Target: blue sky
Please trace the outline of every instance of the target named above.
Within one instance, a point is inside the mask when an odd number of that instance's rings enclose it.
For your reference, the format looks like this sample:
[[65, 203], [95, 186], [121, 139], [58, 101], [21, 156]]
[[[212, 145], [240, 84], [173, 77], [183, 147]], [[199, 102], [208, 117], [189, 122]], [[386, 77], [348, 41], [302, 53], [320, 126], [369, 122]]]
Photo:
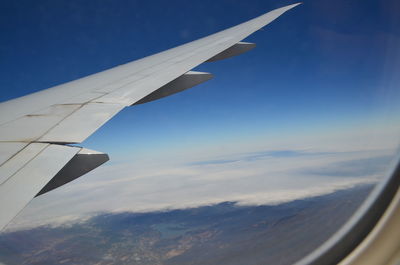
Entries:
[[[223, 141], [240, 141], [264, 134], [280, 135], [296, 131], [302, 133], [319, 132], [357, 123], [366, 123], [397, 113], [397, 104], [387, 101], [398, 97], [398, 91], [392, 87], [396, 58], [389, 58], [397, 51], [400, 22], [395, 18], [399, 5], [394, 1], [387, 1], [383, 4], [378, 1], [324, 1], [308, 1], [280, 18], [265, 29], [251, 36], [246, 40], [256, 42], [258, 47], [247, 54], [224, 61], [202, 65], [196, 69], [212, 72], [215, 76], [213, 80], [179, 95], [125, 110], [86, 142], [85, 146], [114, 153], [125, 151], [144, 150], [182, 146], [186, 148], [194, 143], [203, 144], [213, 144]], [[0, 99], [5, 100], [62, 83], [155, 53], [235, 25], [273, 9], [294, 1], [2, 1], [0, 24], [2, 35], [0, 47], [0, 64], [2, 93]]]
[[[289, 159], [292, 163], [284, 178], [304, 174], [303, 163], [310, 175], [331, 175], [347, 161], [369, 161], [390, 155], [382, 150], [396, 148], [399, 132], [399, 105], [400, 23], [398, 16], [400, 5], [398, 1], [357, 0], [351, 1], [309, 0], [285, 14], [261, 31], [255, 33], [246, 40], [257, 43], [256, 49], [238, 57], [199, 66], [195, 70], [211, 72], [216, 78], [184, 92], [158, 101], [125, 109], [81, 145], [85, 147], [109, 153], [112, 160], [98, 175], [98, 184], [112, 172], [119, 172], [115, 178], [126, 177], [127, 171], [155, 175], [136, 162], [144, 157], [167, 164], [174, 160], [193, 167], [204, 165], [204, 169], [192, 168], [165, 169], [164, 175], [181, 170], [188, 176], [209, 176], [216, 169], [204, 161], [232, 161], [244, 175], [251, 167], [260, 168], [255, 178], [273, 171], [242, 158], [244, 153], [258, 153], [284, 152], [294, 154], [312, 151], [313, 157], [318, 157], [317, 169], [313, 170], [308, 156], [283, 156], [262, 162], [280, 165]], [[20, 96], [66, 82], [182, 44], [238, 24], [274, 9], [295, 2], [270, 0], [224, 1], [209, 0], [199, 1], [129, 1], [125, 0], [53, 1], [0, 1], [0, 71], [1, 101]], [[89, 181], [96, 181], [94, 173], [82, 181], [83, 186], [50, 196], [49, 201], [65, 196], [90, 186]], [[230, 163], [219, 163], [223, 177], [231, 174]], [[46, 208], [46, 197], [30, 209]], [[159, 172], [165, 167], [152, 163], [150, 167]], [[366, 150], [383, 149], [377, 153], [366, 155]], [[376, 169], [365, 175], [376, 177]], [[349, 152], [344, 156], [336, 156], [338, 152]], [[320, 174], [320, 166], [329, 168]], [[308, 182], [315, 181], [315, 176], [309, 176]], [[346, 183], [355, 183], [353, 179], [349, 179]]]

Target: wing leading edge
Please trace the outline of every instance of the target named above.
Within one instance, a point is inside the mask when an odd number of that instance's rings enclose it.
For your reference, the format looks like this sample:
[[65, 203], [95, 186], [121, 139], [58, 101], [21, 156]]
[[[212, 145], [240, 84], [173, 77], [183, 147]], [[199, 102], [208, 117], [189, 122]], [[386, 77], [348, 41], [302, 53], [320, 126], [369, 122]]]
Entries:
[[83, 78], [0, 104], [0, 231], [4, 228], [32, 198], [64, 184], [82, 175], [108, 160], [108, 155], [69, 145], [82, 142], [101, 126], [125, 107], [148, 102], [179, 92], [208, 80], [213, 76], [211, 74], [190, 71], [203, 62], [216, 61], [240, 54], [254, 48], [255, 44], [240, 41], [271, 22], [287, 11], [300, 4], [298, 3], [273, 10], [261, 16], [231, 28], [160, 53]]

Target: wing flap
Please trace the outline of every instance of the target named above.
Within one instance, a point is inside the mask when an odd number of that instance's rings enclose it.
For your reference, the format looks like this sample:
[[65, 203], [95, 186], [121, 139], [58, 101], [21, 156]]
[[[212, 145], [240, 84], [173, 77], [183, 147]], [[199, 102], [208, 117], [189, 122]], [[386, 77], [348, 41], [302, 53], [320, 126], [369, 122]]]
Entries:
[[[27, 163], [20, 168], [10, 177], [7, 180], [0, 184], [0, 207], [1, 211], [0, 220], [0, 230], [4, 228], [14, 216], [16, 216], [29, 202], [53, 177], [78, 152], [81, 148], [60, 145], [44, 144], [30, 144], [36, 146], [40, 145], [40, 148], [45, 147]], [[17, 157], [10, 159], [15, 161], [15, 163], [21, 163]]]
[[5, 162], [0, 168], [0, 185], [4, 183], [19, 170], [25, 166], [30, 161], [35, 157], [48, 146], [48, 144], [34, 143], [27, 145], [26, 147], [21, 150], [10, 159]]
[[[28, 143], [9, 142], [2, 142], [4, 143], [0, 143], [0, 165], [1, 166], [9, 160], [12, 157], [21, 151], [27, 144]], [[1, 167], [0, 167], [0, 171], [1, 169]]]

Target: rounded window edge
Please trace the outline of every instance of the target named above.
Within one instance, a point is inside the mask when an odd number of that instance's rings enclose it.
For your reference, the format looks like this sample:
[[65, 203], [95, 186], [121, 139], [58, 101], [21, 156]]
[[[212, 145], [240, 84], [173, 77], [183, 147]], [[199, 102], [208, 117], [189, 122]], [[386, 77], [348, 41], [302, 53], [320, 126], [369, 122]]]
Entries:
[[320, 265], [337, 264], [344, 260], [350, 253], [358, 247], [379, 222], [398, 192], [400, 184], [400, 154], [398, 153], [392, 164], [388, 173], [376, 186], [354, 214], [345, 224], [324, 243], [319, 247], [299, 261], [294, 265]]

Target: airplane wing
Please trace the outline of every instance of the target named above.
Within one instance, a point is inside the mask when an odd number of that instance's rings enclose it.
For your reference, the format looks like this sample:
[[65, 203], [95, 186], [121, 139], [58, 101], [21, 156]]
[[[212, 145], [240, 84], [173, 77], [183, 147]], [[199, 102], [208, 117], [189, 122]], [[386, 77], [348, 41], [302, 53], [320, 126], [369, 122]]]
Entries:
[[252, 43], [240, 42], [246, 37], [268, 24], [287, 11], [298, 5], [299, 3], [277, 9], [237, 26], [157, 54], [70, 82], [19, 98], [0, 103], [0, 230], [4, 228], [34, 197], [58, 187], [74, 179], [95, 168], [108, 160], [107, 154], [69, 145], [82, 142], [106, 122], [125, 107], [148, 102], [179, 92], [210, 79], [212, 74], [190, 71], [195, 67], [204, 62], [216, 61], [245, 52], [255, 47]]

